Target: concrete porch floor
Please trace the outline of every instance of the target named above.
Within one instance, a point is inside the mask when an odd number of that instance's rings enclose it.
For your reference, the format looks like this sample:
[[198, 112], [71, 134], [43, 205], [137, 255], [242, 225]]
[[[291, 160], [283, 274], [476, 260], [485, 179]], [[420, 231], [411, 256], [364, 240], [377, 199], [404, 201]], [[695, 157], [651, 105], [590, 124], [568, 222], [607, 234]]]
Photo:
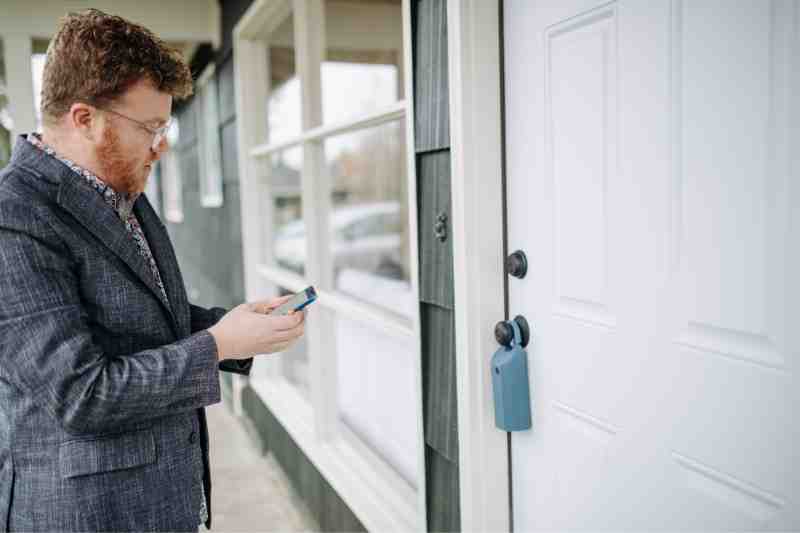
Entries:
[[[271, 455], [262, 456], [242, 425], [222, 402], [206, 409], [210, 439], [210, 455], [212, 482], [212, 532], [253, 532], [280, 531], [284, 532], [319, 531], [319, 527], [304, 504], [294, 491], [287, 477]], [[200, 532], [207, 531], [205, 526], [200, 526]]]

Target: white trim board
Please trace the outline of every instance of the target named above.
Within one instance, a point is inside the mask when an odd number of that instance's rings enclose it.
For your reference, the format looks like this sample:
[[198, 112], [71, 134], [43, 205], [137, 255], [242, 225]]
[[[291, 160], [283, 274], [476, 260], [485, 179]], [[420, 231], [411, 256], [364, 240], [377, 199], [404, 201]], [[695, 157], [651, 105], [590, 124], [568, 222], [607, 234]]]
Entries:
[[449, 85], [452, 177], [452, 199], [456, 357], [458, 412], [461, 528], [465, 531], [506, 531], [510, 530], [507, 434], [494, 426], [492, 386], [489, 369], [490, 356], [498, 348], [493, 333], [495, 323], [504, 318], [502, 168], [499, 0], [448, 0], [447, 10], [448, 22]]

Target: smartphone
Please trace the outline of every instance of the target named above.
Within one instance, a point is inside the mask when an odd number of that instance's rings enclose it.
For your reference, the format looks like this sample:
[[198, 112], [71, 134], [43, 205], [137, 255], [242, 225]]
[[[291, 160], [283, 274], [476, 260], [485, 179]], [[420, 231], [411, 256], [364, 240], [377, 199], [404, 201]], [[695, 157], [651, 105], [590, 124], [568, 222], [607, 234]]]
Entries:
[[270, 314], [279, 315], [287, 315], [292, 311], [299, 311], [315, 301], [317, 298], [316, 292], [313, 286], [309, 286], [309, 287], [291, 297], [288, 301], [271, 311]]

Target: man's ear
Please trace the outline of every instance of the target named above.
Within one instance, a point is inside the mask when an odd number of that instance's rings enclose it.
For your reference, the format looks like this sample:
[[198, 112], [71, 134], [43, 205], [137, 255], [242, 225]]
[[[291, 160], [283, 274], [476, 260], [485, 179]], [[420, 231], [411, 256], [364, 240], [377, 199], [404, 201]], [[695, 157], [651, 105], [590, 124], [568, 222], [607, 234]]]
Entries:
[[77, 131], [85, 138], [90, 141], [95, 141], [96, 130], [99, 125], [100, 117], [97, 109], [89, 105], [82, 103], [74, 103], [70, 108], [68, 115], [68, 120], [69, 126]]

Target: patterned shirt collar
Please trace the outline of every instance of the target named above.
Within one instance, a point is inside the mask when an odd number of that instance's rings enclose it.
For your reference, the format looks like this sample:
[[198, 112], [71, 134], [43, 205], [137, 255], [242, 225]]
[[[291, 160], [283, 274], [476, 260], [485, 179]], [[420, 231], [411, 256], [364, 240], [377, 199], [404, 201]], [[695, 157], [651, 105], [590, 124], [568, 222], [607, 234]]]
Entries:
[[76, 173], [84, 178], [102, 197], [107, 204], [112, 207], [122, 221], [126, 221], [133, 211], [133, 207], [138, 195], [131, 196], [119, 193], [90, 171], [82, 167], [71, 160], [60, 155], [51, 147], [44, 143], [38, 133], [32, 133], [27, 136], [27, 141], [36, 147], [65, 164]]

